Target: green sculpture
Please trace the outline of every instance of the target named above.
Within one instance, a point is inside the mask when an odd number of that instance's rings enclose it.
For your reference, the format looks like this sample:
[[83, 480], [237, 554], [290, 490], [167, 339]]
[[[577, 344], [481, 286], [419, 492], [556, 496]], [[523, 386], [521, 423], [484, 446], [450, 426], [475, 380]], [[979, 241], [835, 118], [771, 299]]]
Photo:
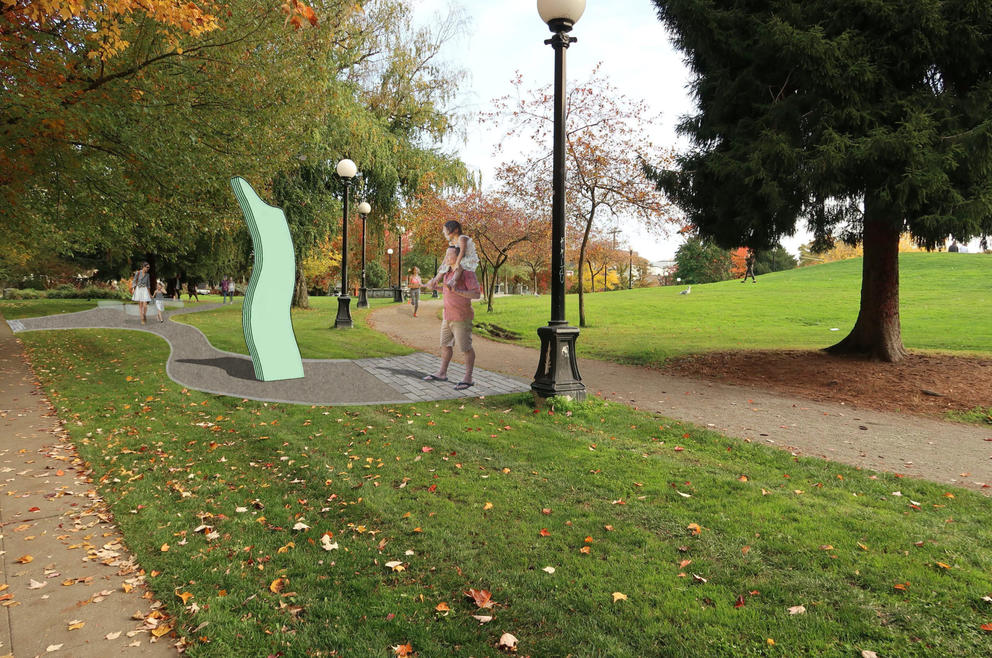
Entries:
[[295, 280], [295, 252], [283, 210], [265, 204], [246, 180], [235, 176], [230, 182], [242, 210], [251, 234], [254, 250], [254, 266], [245, 295], [242, 320], [246, 342], [251, 356], [256, 378], [261, 381], [272, 381], [304, 377], [302, 361], [291, 320], [290, 309]]

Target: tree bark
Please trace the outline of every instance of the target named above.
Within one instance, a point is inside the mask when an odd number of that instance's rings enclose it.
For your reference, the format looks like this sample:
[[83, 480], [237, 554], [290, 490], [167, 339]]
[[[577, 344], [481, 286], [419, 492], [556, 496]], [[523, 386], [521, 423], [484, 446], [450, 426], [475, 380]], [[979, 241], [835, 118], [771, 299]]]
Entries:
[[901, 361], [907, 354], [902, 342], [899, 314], [899, 277], [898, 248], [901, 226], [886, 219], [874, 219], [869, 214], [870, 209], [866, 201], [865, 222], [863, 232], [864, 257], [860, 309], [856, 324], [848, 336], [838, 343], [826, 349], [828, 353], [862, 355], [874, 360], [895, 363]]
[[297, 267], [296, 276], [291, 306], [295, 308], [309, 309], [309, 295], [305, 277], [301, 267]]

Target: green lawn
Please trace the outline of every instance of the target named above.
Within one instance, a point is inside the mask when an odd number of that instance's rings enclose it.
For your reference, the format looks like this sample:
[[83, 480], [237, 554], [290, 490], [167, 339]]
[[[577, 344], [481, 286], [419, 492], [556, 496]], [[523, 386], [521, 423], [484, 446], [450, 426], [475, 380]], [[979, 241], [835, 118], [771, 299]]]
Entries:
[[[855, 323], [859, 307], [862, 259], [851, 260], [762, 275], [756, 284], [733, 281], [693, 286], [690, 295], [679, 295], [685, 286], [639, 289], [585, 295], [588, 326], [582, 329], [576, 346], [582, 356], [624, 363], [660, 365], [668, 358], [689, 353], [743, 349], [820, 349], [842, 339]], [[908, 348], [992, 356], [992, 254], [907, 253], [900, 256], [902, 337]], [[551, 298], [545, 297], [503, 297], [496, 299], [492, 315], [479, 306], [476, 321], [490, 322], [523, 334], [523, 344], [538, 347], [536, 327], [548, 324]], [[578, 327], [578, 297], [570, 294], [566, 299], [567, 320]]]
[[[80, 452], [167, 612], [174, 616], [192, 656], [392, 655], [391, 647], [408, 643], [422, 656], [493, 656], [504, 631], [519, 637], [519, 656], [858, 656], [864, 650], [883, 656], [976, 656], [992, 654], [992, 634], [980, 628], [991, 623], [992, 501], [965, 490], [869, 472], [723, 437], [599, 400], [539, 414], [526, 395], [388, 407], [330, 408], [269, 404], [184, 391], [163, 372], [169, 348], [155, 336], [135, 332], [89, 330], [21, 334], [33, 364]], [[489, 590], [497, 607], [480, 611], [462, 593], [471, 588]], [[482, 625], [472, 615], [494, 616]]]
[[[351, 314], [354, 324], [353, 328], [345, 330], [334, 329], [333, 325], [337, 312], [337, 297], [310, 297], [312, 309], [308, 310], [293, 309], [292, 320], [297, 341], [303, 358], [325, 359], [342, 358], [366, 358], [410, 354], [413, 350], [393, 342], [383, 335], [368, 328], [365, 321], [370, 309], [357, 309], [353, 306], [357, 300], [352, 300]], [[238, 303], [213, 310], [188, 315], [176, 316], [175, 321], [187, 323], [200, 329], [216, 349], [243, 354], [248, 354], [242, 328], [242, 305]], [[371, 299], [372, 308], [392, 304], [392, 300], [382, 299]]]
[[75, 312], [88, 310], [97, 306], [97, 300], [67, 299], [38, 299], [36, 300], [0, 300], [0, 312], [6, 320], [15, 320], [41, 316]]

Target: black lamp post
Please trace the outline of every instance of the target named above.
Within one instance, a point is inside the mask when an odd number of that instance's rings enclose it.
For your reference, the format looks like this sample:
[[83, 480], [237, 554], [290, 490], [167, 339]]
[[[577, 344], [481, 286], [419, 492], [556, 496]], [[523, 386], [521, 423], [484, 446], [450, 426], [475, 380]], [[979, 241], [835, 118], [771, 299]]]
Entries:
[[[436, 278], [438, 271], [438, 260], [435, 255], [434, 262], [434, 277]], [[436, 288], [432, 292], [432, 298], [438, 298], [439, 294]]]
[[334, 326], [336, 328], [353, 328], [353, 323], [350, 312], [350, 303], [351, 299], [348, 295], [348, 277], [347, 273], [348, 253], [348, 216], [349, 190], [352, 180], [357, 173], [357, 167], [354, 162], [349, 159], [343, 159], [336, 165], [336, 171], [343, 185], [342, 251], [341, 262], [342, 281], [340, 293], [338, 297], [338, 310]]
[[397, 284], [395, 289], [394, 287], [394, 302], [402, 302], [402, 239], [404, 227], [398, 227], [398, 241], [397, 254], [398, 258], [397, 277]]
[[367, 202], [363, 201], [358, 205], [357, 210], [362, 220], [362, 229], [361, 252], [362, 259], [361, 278], [361, 286], [359, 290], [359, 297], [356, 308], [369, 308], [367, 296], [366, 275], [366, 222], [368, 214], [371, 212], [371, 207]]
[[632, 289], [632, 248], [630, 248], [629, 251], [628, 275], [628, 289]]
[[541, 343], [540, 360], [531, 389], [539, 397], [568, 396], [581, 400], [585, 398], [586, 390], [579, 373], [575, 352], [575, 343], [579, 333], [579, 328], [567, 326], [565, 315], [565, 51], [575, 39], [567, 35], [585, 10], [586, 0], [537, 0], [537, 7], [540, 15], [555, 35], [544, 43], [553, 46], [555, 53], [553, 168], [551, 271], [551, 318], [548, 326], [537, 328]]
[[392, 275], [391, 266], [391, 259], [393, 252], [393, 248], [387, 248], [387, 286], [391, 286], [391, 273]]

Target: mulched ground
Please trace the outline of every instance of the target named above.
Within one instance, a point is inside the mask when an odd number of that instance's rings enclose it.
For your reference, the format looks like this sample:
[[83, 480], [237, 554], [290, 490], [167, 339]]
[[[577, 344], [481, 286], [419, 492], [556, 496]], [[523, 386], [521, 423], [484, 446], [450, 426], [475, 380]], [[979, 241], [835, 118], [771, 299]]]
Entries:
[[853, 357], [837, 357], [818, 351], [751, 351], [747, 352], [722, 352], [690, 356], [670, 361], [664, 369], [670, 373], [715, 380], [722, 383], [754, 385], [815, 400], [841, 402], [884, 411], [901, 411], [940, 417], [948, 411], [966, 411], [979, 407], [992, 408], [992, 360], [952, 356], [911, 354], [899, 364], [880, 363]]

